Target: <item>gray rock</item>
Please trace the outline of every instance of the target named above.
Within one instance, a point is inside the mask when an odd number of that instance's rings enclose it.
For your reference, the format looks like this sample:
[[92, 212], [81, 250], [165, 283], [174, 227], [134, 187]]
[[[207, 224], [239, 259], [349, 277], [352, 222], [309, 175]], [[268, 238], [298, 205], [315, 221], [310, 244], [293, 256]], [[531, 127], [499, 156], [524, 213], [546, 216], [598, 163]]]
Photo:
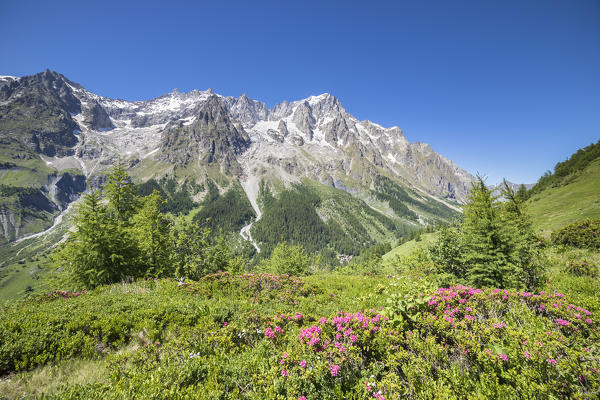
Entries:
[[107, 130], [114, 129], [115, 127], [110, 119], [110, 118], [104, 108], [97, 102], [93, 101], [90, 107], [84, 110], [84, 122], [90, 129], [97, 130]]

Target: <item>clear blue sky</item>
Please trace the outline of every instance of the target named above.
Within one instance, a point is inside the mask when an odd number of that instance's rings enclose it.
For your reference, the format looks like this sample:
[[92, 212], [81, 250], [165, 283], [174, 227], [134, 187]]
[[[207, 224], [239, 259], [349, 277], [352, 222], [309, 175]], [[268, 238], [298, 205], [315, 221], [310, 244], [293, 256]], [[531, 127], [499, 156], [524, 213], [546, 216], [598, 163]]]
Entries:
[[237, 96], [243, 93], [272, 105], [285, 99], [294, 100], [327, 91], [336, 96], [350, 113], [361, 119], [369, 119], [385, 126], [400, 125], [409, 140], [426, 142], [467, 170], [486, 174], [491, 184], [505, 177], [514, 182], [532, 182], [577, 149], [600, 139], [600, 0], [485, 1], [400, 1], [194, 1], [192, 6], [180, 1], [48, 1], [4, 0], [0, 8], [0, 74], [21, 76], [52, 68], [97, 94], [132, 100], [154, 98], [177, 87], [180, 91], [211, 88], [220, 94]]

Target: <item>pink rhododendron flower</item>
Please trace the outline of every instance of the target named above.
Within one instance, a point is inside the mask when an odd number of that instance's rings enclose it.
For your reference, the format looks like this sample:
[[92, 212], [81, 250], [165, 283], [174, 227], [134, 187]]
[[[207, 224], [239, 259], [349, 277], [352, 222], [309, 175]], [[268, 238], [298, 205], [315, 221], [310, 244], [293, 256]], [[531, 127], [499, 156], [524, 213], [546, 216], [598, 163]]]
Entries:
[[337, 377], [340, 367], [339, 365], [330, 365], [329, 367], [331, 375], [335, 377], [336, 375]]
[[264, 333], [265, 335], [266, 336], [270, 338], [274, 338], [275, 337], [275, 333], [271, 328], [267, 328]]

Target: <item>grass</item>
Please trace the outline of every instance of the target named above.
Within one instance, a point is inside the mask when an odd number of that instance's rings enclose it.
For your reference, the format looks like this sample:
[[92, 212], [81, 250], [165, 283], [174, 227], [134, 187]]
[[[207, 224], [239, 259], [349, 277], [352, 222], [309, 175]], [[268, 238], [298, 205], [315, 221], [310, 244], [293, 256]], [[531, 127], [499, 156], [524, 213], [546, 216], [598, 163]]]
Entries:
[[534, 222], [534, 227], [543, 235], [548, 238], [551, 232], [568, 224], [588, 218], [600, 218], [600, 158], [580, 173], [574, 176], [568, 184], [558, 187], [551, 187], [540, 193], [533, 196], [527, 203], [529, 212]]
[[566, 272], [565, 268], [572, 261], [579, 261], [586, 260], [597, 267], [600, 267], [600, 252], [589, 249], [581, 249], [559, 246], [547, 248], [544, 252], [547, 269], [548, 280], [546, 286], [547, 290], [555, 290], [560, 292], [569, 293], [570, 302], [584, 304], [593, 313], [600, 312], [600, 278], [596, 277], [578, 276], [574, 276]]
[[25, 296], [25, 288], [30, 287], [33, 289], [36, 284], [35, 276], [39, 270], [36, 266], [40, 263], [35, 262], [11, 267], [6, 270], [7, 277], [0, 281], [0, 300], [8, 300]]
[[47, 166], [44, 161], [37, 157], [22, 159], [14, 157], [12, 153], [13, 148], [4, 148], [0, 150], [0, 162], [8, 162], [16, 165], [16, 167], [2, 172], [0, 176], [2, 184], [6, 185], [24, 187], [40, 187], [46, 183], [48, 175], [57, 171]]
[[53, 394], [61, 385], [79, 385], [95, 383], [102, 383], [108, 381], [107, 371], [102, 360], [91, 360], [74, 359], [57, 364], [51, 364], [40, 367], [32, 371], [17, 373], [0, 379], [0, 398], [5, 399], [18, 399], [38, 397], [43, 394]]
[[398, 257], [405, 257], [409, 256], [419, 249], [423, 249], [433, 242], [437, 238], [437, 233], [433, 232], [434, 233], [425, 233], [421, 235], [419, 241], [414, 240], [414, 239], [394, 248], [383, 256], [383, 261], [386, 265], [391, 263]]

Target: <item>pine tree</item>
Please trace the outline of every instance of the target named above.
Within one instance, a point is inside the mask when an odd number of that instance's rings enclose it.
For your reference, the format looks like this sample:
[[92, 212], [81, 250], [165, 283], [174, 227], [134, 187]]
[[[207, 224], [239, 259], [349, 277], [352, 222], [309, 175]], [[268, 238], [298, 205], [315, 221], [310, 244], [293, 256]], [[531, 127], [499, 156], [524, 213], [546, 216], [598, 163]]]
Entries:
[[495, 286], [503, 287], [505, 277], [511, 268], [504, 252], [506, 248], [501, 231], [501, 222], [499, 216], [500, 211], [491, 192], [486, 186], [482, 178], [478, 177], [471, 190], [467, 203], [464, 208], [463, 237], [463, 248], [462, 263], [466, 265], [468, 279], [473, 285], [486, 287]]
[[86, 288], [91, 288], [99, 285], [117, 282], [128, 277], [135, 275], [134, 260], [136, 253], [136, 246], [127, 235], [121, 235], [114, 220], [108, 217], [108, 207], [102, 202], [102, 193], [99, 189], [83, 195], [83, 202], [78, 206], [74, 220], [75, 231], [71, 235], [67, 241], [63, 243], [53, 255], [54, 265], [59, 268], [64, 268], [67, 272], [71, 282]]
[[107, 178], [107, 182], [104, 186], [105, 195], [108, 201], [110, 214], [119, 224], [126, 225], [129, 219], [134, 212], [137, 206], [136, 188], [132, 181], [130, 176], [126, 172], [124, 164], [119, 161], [112, 169]]
[[171, 267], [170, 259], [172, 243], [169, 236], [170, 230], [170, 221], [165, 215], [160, 212], [165, 202], [158, 191], [154, 190], [152, 194], [143, 198], [141, 207], [137, 213], [131, 218], [131, 235], [137, 242], [139, 250], [141, 267], [147, 276], [172, 276], [174, 272]]

